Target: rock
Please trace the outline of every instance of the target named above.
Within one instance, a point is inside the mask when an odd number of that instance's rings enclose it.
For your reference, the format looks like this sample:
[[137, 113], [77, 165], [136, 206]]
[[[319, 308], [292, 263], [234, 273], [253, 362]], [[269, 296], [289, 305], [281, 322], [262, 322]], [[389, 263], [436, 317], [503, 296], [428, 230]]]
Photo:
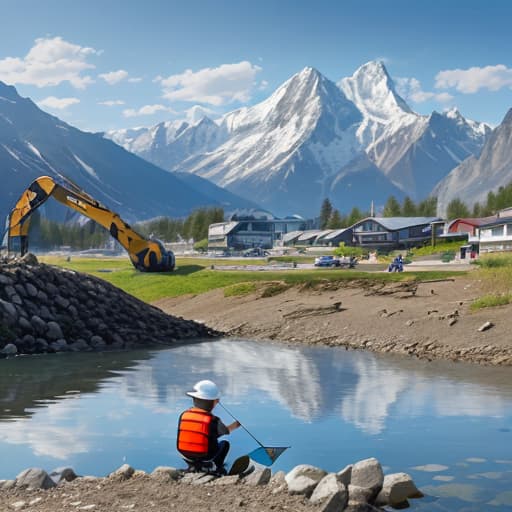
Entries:
[[8, 356], [15, 355], [19, 352], [18, 351], [17, 346], [12, 343], [8, 343], [0, 352], [1, 353]]
[[25, 264], [34, 266], [39, 264], [37, 257], [32, 253], [28, 252], [30, 253], [26, 253], [21, 259]]
[[53, 321], [49, 321], [47, 325], [47, 330], [48, 328], [46, 335], [47, 339], [53, 341], [61, 339], [64, 337], [61, 328], [59, 324]]
[[34, 315], [30, 318], [30, 322], [36, 333], [40, 335], [45, 335], [47, 330], [47, 326], [45, 322], [38, 316]]
[[90, 340], [90, 346], [96, 349], [100, 349], [104, 347], [106, 344], [102, 337], [97, 335], [93, 335]]
[[23, 500], [19, 500], [10, 504], [10, 508], [11, 508], [16, 511], [25, 508], [27, 504], [27, 502]]
[[27, 293], [29, 297], [37, 297], [38, 291], [36, 287], [32, 284], [31, 283], [27, 283], [25, 286]]
[[370, 488], [362, 487], [355, 485], [350, 484], [348, 487], [348, 494], [349, 498], [348, 503], [350, 505], [362, 504], [366, 504], [372, 501], [375, 497], [375, 492]]
[[131, 478], [134, 473], [134, 468], [127, 464], [125, 464], [113, 472], [108, 475], [109, 478], [117, 478], [123, 480], [125, 480]]
[[299, 465], [294, 468], [286, 475], [285, 479], [288, 486], [288, 490], [290, 494], [302, 494], [309, 497], [318, 483], [327, 473], [327, 472], [319, 468], [306, 464]]
[[16, 322], [18, 315], [17, 311], [15, 306], [9, 302], [0, 299], [0, 306], [7, 315], [10, 321], [10, 325], [11, 325]]
[[180, 477], [181, 473], [179, 470], [173, 467], [163, 466], [157, 466], [153, 471], [150, 475], [150, 476], [155, 477], [160, 477], [165, 476], [173, 480], [177, 480]]
[[0, 480], [0, 490], [9, 490], [15, 487], [16, 483], [16, 481], [14, 480]]
[[337, 478], [339, 482], [343, 483], [347, 488], [350, 483], [351, 483], [351, 478], [353, 465], [347, 465], [345, 468], [336, 473]]
[[494, 326], [493, 322], [487, 321], [478, 328], [479, 333], [480, 332], [483, 332], [487, 330], [488, 330]]
[[239, 475], [230, 475], [228, 476], [224, 476], [220, 478], [219, 478], [213, 482], [213, 485], [219, 486], [232, 485], [238, 484], [240, 481]]
[[46, 471], [40, 468], [29, 468], [17, 475], [16, 480], [16, 487], [23, 487], [29, 490], [42, 489], [48, 489], [56, 486], [55, 484]]
[[377, 459], [374, 458], [370, 458], [365, 460], [360, 461], [353, 465], [351, 479], [351, 483], [353, 486], [365, 488], [371, 490], [372, 498], [376, 496], [382, 487], [384, 476], [381, 465]]
[[279, 486], [286, 484], [286, 479], [285, 481], [286, 473], [283, 471], [277, 471], [271, 478], [269, 484], [274, 487]]
[[453, 326], [458, 321], [457, 318], [453, 318], [455, 317], [451, 318], [450, 318], [448, 322], [448, 326]]
[[64, 467], [60, 468], [55, 468], [49, 475], [56, 485], [62, 481], [66, 481], [69, 482], [75, 480], [77, 476], [73, 469], [69, 467]]
[[54, 341], [49, 344], [49, 348], [53, 351], [55, 352], [59, 352], [68, 351], [69, 349], [66, 340], [62, 339], [57, 339], [59, 340]]
[[78, 352], [79, 351], [85, 351], [90, 349], [90, 348], [86, 341], [80, 338], [73, 343], [67, 346], [72, 351]]
[[248, 485], [255, 486], [259, 486], [268, 484], [270, 480], [271, 476], [271, 472], [270, 468], [264, 468], [263, 470], [257, 469], [251, 473], [246, 477], [243, 478], [244, 483]]
[[330, 473], [325, 476], [318, 484], [314, 490], [310, 498], [311, 503], [321, 505], [321, 512], [336, 512], [344, 509], [348, 501], [348, 491], [344, 484], [339, 481], [335, 473]]
[[400, 505], [406, 502], [408, 498], [418, 498], [424, 495], [418, 490], [410, 476], [405, 473], [397, 473], [393, 474], [387, 475], [384, 478], [383, 486], [376, 499], [376, 505], [388, 505], [395, 506]]

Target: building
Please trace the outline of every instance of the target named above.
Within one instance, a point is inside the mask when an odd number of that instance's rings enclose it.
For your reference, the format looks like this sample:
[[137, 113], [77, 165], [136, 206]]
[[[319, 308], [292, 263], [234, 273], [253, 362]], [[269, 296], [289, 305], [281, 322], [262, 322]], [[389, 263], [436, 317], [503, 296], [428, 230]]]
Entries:
[[512, 251], [512, 216], [501, 216], [490, 222], [483, 224], [478, 228], [473, 236], [469, 236], [468, 243], [477, 246], [480, 254], [503, 251]]
[[364, 248], [383, 251], [385, 252], [397, 249], [406, 249], [412, 247], [422, 246], [431, 242], [432, 234], [432, 223], [442, 220], [436, 217], [367, 217], [351, 226], [352, 232], [352, 244]]
[[312, 225], [313, 221], [295, 217], [282, 219], [266, 218], [252, 218], [248, 217], [210, 225], [208, 232], [208, 246], [209, 250], [231, 250], [240, 251], [252, 248], [270, 249], [282, 243], [283, 237], [289, 233], [297, 232], [302, 233], [304, 230]]

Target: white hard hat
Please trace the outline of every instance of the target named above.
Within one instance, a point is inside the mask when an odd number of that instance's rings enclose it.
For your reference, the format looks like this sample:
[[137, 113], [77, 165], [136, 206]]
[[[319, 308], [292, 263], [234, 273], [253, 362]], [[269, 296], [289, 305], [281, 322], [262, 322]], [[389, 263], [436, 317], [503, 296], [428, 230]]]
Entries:
[[197, 382], [194, 386], [194, 390], [186, 393], [189, 396], [201, 399], [210, 400], [215, 400], [219, 398], [219, 391], [216, 384], [209, 380], [204, 380]]

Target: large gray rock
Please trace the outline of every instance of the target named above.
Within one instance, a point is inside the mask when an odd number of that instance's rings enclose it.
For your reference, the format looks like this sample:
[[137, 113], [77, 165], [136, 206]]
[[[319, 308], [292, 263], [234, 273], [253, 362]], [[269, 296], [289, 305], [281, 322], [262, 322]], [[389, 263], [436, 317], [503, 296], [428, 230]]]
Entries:
[[251, 473], [242, 480], [248, 485], [255, 486], [259, 486], [268, 484], [270, 480], [271, 476], [271, 472], [270, 468], [266, 468], [262, 469], [257, 469]]
[[357, 505], [366, 504], [372, 502], [374, 498], [374, 491], [369, 488], [357, 486], [352, 484], [348, 486], [348, 492], [349, 498], [348, 505]]
[[173, 467], [163, 466], [157, 466], [149, 476], [156, 477], [165, 477], [173, 480], [177, 480], [181, 476], [181, 472], [177, 469]]
[[358, 462], [353, 465], [351, 477], [351, 485], [372, 490], [372, 499], [380, 492], [384, 480], [384, 476], [382, 468], [378, 460], [374, 458], [370, 458]]
[[9, 302], [0, 299], [0, 307], [5, 313], [4, 317], [8, 317], [5, 319], [8, 320], [8, 325], [13, 325], [16, 321], [18, 317], [18, 314], [15, 306]]
[[32, 326], [37, 334], [41, 335], [45, 335], [47, 330], [47, 324], [39, 316], [35, 315], [33, 315], [30, 320]]
[[354, 467], [351, 465], [347, 465], [347, 466], [338, 472], [336, 474], [338, 481], [342, 483], [347, 487], [351, 482], [352, 468]]
[[384, 478], [383, 486], [376, 499], [376, 505], [389, 505], [394, 506], [406, 503], [408, 498], [419, 498], [424, 495], [418, 490], [411, 477], [405, 473], [396, 473], [394, 474], [386, 475]]
[[326, 471], [311, 465], [303, 464], [304, 465], [299, 465], [294, 468], [286, 475], [285, 479], [288, 486], [288, 490], [290, 494], [300, 494], [309, 497], [312, 493], [318, 483], [327, 473]]
[[54, 487], [56, 485], [50, 477], [47, 472], [40, 468], [29, 468], [17, 475], [16, 480], [16, 487], [22, 487], [26, 488], [30, 490], [41, 489], [48, 489]]
[[348, 491], [344, 484], [339, 481], [335, 473], [331, 473], [323, 477], [318, 484], [311, 495], [310, 500], [313, 504], [321, 505], [322, 512], [337, 512], [344, 509], [348, 501]]

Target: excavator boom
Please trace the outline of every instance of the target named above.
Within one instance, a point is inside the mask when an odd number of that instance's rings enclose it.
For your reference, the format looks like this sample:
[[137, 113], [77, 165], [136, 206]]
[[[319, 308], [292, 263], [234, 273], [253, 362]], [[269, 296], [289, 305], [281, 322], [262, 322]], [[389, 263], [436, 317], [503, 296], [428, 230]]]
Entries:
[[175, 266], [175, 257], [171, 251], [167, 251], [159, 240], [153, 239], [147, 239], [134, 230], [115, 213], [90, 196], [69, 180], [62, 178], [58, 179], [46, 176], [38, 178], [24, 191], [9, 215], [7, 222], [7, 242], [9, 252], [18, 252], [23, 256], [28, 250], [28, 236], [31, 214], [50, 197], [96, 222], [109, 231], [111, 235], [126, 249], [133, 264], [139, 271], [162, 272], [172, 271]]

